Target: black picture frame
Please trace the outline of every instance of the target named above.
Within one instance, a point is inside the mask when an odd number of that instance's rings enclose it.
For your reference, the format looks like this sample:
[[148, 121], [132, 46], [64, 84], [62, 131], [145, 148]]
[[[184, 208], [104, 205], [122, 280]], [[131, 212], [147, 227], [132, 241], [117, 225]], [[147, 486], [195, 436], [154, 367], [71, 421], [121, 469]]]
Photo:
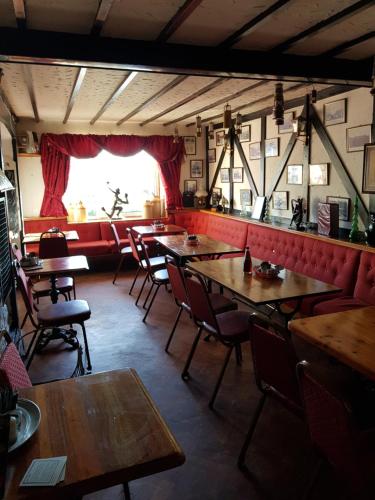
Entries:
[[[252, 160], [256, 160], [261, 159], [261, 143], [259, 142], [254, 142], [249, 144], [249, 159]], [[255, 146], [257, 150], [255, 156], [253, 152], [253, 156], [252, 154], [252, 148], [255, 148]]]
[[252, 191], [249, 189], [240, 189], [240, 203], [241, 207], [246, 206], [251, 206], [252, 204]]
[[[278, 157], [279, 155], [279, 137], [274, 137], [276, 138], [270, 138], [265, 140], [265, 157], [267, 158], [274, 157]], [[271, 155], [268, 150], [268, 153], [267, 151], [267, 145], [268, 147], [272, 144], [276, 146], [276, 151], [274, 152], [273, 150]]]
[[241, 134], [239, 136], [239, 142], [241, 143], [250, 142], [251, 138], [251, 126], [249, 125], [244, 125], [246, 126], [242, 126]]
[[364, 146], [364, 164], [363, 168], [362, 191], [364, 193], [375, 193], [375, 143], [369, 143]]
[[[323, 109], [323, 117], [324, 125], [326, 126], [330, 126], [345, 123], [347, 122], [347, 98], [342, 98], [344, 99], [340, 99], [324, 104]], [[329, 107], [333, 107], [333, 105], [339, 106], [335, 103], [341, 103], [341, 112], [343, 113], [343, 117], [341, 118], [337, 117], [336, 119], [329, 115]], [[333, 110], [331, 110], [332, 114]], [[337, 110], [336, 113], [338, 112]]]
[[243, 183], [243, 168], [241, 167], [234, 167], [232, 171], [232, 175], [233, 183]]
[[184, 139], [185, 151], [186, 155], [195, 155], [196, 153], [196, 137], [194, 136], [184, 136], [183, 139]]
[[[346, 128], [346, 151], [349, 153], [353, 152], [364, 151], [365, 144], [371, 143], [372, 139], [371, 128], [371, 124], [367, 124], [365, 125], [361, 125], [353, 127]], [[358, 141], [358, 144], [354, 146], [350, 146], [350, 142], [353, 138], [349, 137], [354, 129], [367, 129], [368, 134], [361, 136], [357, 137]]]
[[337, 203], [339, 206], [339, 220], [348, 221], [349, 221], [350, 213], [350, 198], [343, 197], [337, 196], [326, 196], [326, 202], [329, 203]]
[[288, 210], [288, 204], [289, 192], [287, 191], [274, 191], [272, 194], [272, 208], [276, 210]]
[[221, 168], [220, 171], [220, 182], [223, 183], [229, 183], [230, 181], [229, 168]]
[[216, 142], [216, 146], [222, 146], [224, 145], [225, 137], [225, 131], [223, 130], [219, 130], [221, 131], [217, 131], [215, 136]]
[[[287, 184], [290, 185], [303, 185], [303, 165], [301, 164], [291, 164], [287, 166]], [[298, 180], [300, 180], [300, 182], [292, 182], [293, 178], [293, 174], [292, 169], [298, 169], [298, 172], [296, 172], [297, 177], [298, 175]]]
[[197, 181], [193, 179], [185, 179], [184, 182], [184, 192], [190, 192], [195, 193], [197, 190]]
[[196, 159], [194, 160], [190, 160], [190, 177], [193, 178], [203, 178], [203, 160]]
[[207, 154], [208, 159], [208, 163], [215, 163], [216, 161], [216, 148], [211, 148], [213, 149], [208, 149], [208, 156]]

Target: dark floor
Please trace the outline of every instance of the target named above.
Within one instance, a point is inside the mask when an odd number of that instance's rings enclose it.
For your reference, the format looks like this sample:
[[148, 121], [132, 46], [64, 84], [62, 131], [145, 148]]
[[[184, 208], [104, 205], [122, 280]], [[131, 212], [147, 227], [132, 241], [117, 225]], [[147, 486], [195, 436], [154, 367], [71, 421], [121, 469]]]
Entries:
[[[186, 455], [186, 463], [181, 467], [129, 483], [133, 500], [210, 500], [265, 499], [292, 500], [301, 498], [315, 461], [303, 423], [273, 401], [267, 402], [247, 458], [250, 474], [246, 476], [236, 468], [236, 460], [259, 395], [253, 379], [249, 346], [245, 346], [243, 366], [239, 367], [231, 360], [216, 402], [216, 412], [208, 409], [208, 401], [224, 357], [225, 349], [218, 341], [200, 342], [190, 372], [192, 379], [187, 383], [181, 380], [180, 374], [194, 335], [195, 329], [187, 316], [183, 317], [171, 346], [169, 355], [165, 353], [164, 346], [177, 311], [172, 296], [162, 288], [146, 323], [142, 323], [143, 309], [134, 305], [134, 298], [128, 295], [133, 271], [122, 273], [116, 285], [112, 285], [112, 273], [91, 273], [77, 277], [77, 296], [89, 300], [93, 317], [86, 323], [94, 372], [130, 367], [135, 368], [149, 391]], [[30, 373], [34, 382], [69, 376], [74, 368], [76, 352], [60, 351], [58, 347], [52, 347], [35, 357]], [[337, 484], [327, 466], [323, 471], [312, 494], [312, 500], [338, 499]], [[122, 488], [116, 487], [89, 495], [85, 499], [123, 499]]]

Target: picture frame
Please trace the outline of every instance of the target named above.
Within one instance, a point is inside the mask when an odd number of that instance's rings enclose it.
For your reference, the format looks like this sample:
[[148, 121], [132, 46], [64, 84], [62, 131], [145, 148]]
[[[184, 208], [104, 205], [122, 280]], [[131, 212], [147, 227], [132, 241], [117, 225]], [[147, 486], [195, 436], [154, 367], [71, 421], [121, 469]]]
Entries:
[[330, 164], [327, 163], [323, 164], [310, 164], [309, 167], [309, 185], [311, 186], [315, 186], [319, 185], [320, 186], [329, 184], [328, 179], [328, 171], [329, 165]]
[[275, 157], [279, 156], [279, 138], [278, 137], [276, 138], [265, 139], [265, 157]]
[[230, 168], [221, 168], [220, 171], [220, 182], [223, 183], [228, 183], [230, 182], [229, 169]]
[[252, 213], [251, 218], [255, 220], [262, 220], [263, 216], [266, 199], [266, 197], [264, 196], [257, 196], [255, 201], [254, 203], [254, 207]]
[[334, 203], [339, 205], [339, 220], [348, 221], [349, 221], [350, 211], [350, 198], [335, 196], [327, 196], [326, 198], [326, 202], [329, 203]]
[[252, 191], [249, 189], [240, 189], [240, 203], [241, 207], [247, 207], [252, 205]]
[[288, 210], [288, 191], [274, 191], [272, 195], [272, 208], [278, 210]]
[[211, 148], [213, 149], [208, 149], [208, 163], [215, 163], [216, 161], [216, 148]]
[[241, 134], [239, 136], [239, 141], [240, 143], [249, 142], [251, 137], [251, 129], [250, 125], [244, 125], [246, 126], [242, 126]]
[[184, 136], [183, 139], [184, 139], [185, 151], [186, 155], [195, 155], [196, 153], [196, 137], [194, 136]]
[[292, 112], [288, 112], [284, 113], [284, 124], [282, 125], [278, 125], [278, 133], [281, 134], [292, 133], [293, 131], [293, 122], [295, 118], [295, 114], [293, 110]]
[[362, 191], [365, 193], [375, 193], [375, 143], [369, 143], [364, 146], [364, 161], [363, 174]]
[[346, 98], [337, 100], [324, 104], [323, 111], [323, 120], [325, 126], [329, 126], [344, 123], [346, 123], [347, 119], [347, 99]]
[[243, 168], [241, 167], [237, 167], [239, 168], [233, 168], [232, 175], [233, 183], [243, 183]]
[[347, 152], [355, 152], [364, 150], [364, 145], [371, 143], [371, 125], [369, 124], [367, 125], [363, 125], [352, 127], [346, 129], [346, 148]]
[[303, 183], [303, 165], [301, 164], [297, 164], [295, 165], [288, 165], [287, 170], [287, 184], [294, 185], [302, 185]]
[[185, 192], [194, 193], [197, 191], [197, 181], [195, 180], [185, 179], [184, 184], [184, 190]]
[[212, 207], [217, 207], [222, 197], [222, 189], [218, 187], [215, 187], [212, 189], [211, 202]]
[[225, 135], [225, 131], [223, 130], [221, 130], [216, 132], [216, 146], [222, 146], [224, 145]]
[[259, 142], [249, 143], [249, 159], [252, 160], [256, 160], [261, 158], [261, 143]]
[[193, 178], [202, 178], [203, 176], [203, 160], [202, 160], [196, 159], [198, 160], [190, 160], [190, 177]]

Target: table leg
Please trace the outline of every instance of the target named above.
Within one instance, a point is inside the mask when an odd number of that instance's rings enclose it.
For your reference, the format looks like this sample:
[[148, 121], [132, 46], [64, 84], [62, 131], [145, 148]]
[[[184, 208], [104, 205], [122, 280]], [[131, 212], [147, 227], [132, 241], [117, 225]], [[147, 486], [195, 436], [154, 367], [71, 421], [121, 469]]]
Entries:
[[59, 291], [57, 288], [57, 278], [55, 274], [51, 274], [50, 277], [51, 289], [50, 294], [52, 303], [55, 304], [57, 303], [58, 299]]
[[287, 330], [289, 321], [292, 320], [295, 315], [299, 310], [301, 306], [303, 299], [304, 298], [299, 298], [294, 308], [292, 309], [289, 308], [286, 310], [282, 308], [282, 303], [276, 303], [276, 308], [279, 314], [284, 318], [285, 324], [285, 329]]

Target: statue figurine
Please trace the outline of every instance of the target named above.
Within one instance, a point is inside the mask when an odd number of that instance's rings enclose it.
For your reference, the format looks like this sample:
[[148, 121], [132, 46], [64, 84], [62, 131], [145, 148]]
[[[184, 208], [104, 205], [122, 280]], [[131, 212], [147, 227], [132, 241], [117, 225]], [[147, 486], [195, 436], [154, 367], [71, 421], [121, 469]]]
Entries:
[[[117, 216], [114, 218], [119, 219], [120, 217], [120, 213], [121, 213], [123, 209], [122, 204], [128, 204], [128, 194], [124, 192], [124, 201], [120, 196], [120, 190], [118, 187], [115, 191], [108, 186], [109, 189], [115, 196], [112, 208], [110, 213], [106, 211], [105, 207], [101, 208], [109, 218], [111, 221], [114, 217], [114, 215], [117, 211]], [[106, 183], [109, 184], [109, 182]]]
[[294, 224], [295, 224], [297, 231], [301, 231], [305, 229], [301, 226], [303, 219], [304, 212], [303, 207], [303, 199], [299, 197], [297, 200], [293, 199], [291, 201], [292, 213], [292, 217], [289, 228], [290, 227]]

